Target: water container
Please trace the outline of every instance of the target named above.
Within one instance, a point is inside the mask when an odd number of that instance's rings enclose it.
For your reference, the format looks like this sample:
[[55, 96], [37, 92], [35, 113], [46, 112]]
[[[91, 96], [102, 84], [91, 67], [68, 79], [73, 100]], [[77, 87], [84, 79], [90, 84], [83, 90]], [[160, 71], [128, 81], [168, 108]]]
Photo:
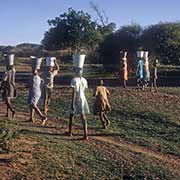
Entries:
[[41, 67], [42, 58], [38, 58], [36, 62], [36, 69], [40, 69]]
[[74, 67], [83, 68], [86, 55], [84, 54], [80, 54], [76, 53], [78, 54], [73, 54], [73, 65]]
[[8, 65], [12, 66], [13, 64], [14, 66], [14, 60], [15, 54], [10, 54], [8, 60]]
[[137, 57], [139, 58], [143, 58], [144, 54], [144, 51], [137, 51]]
[[46, 66], [54, 67], [55, 65], [55, 63], [56, 57], [47, 57], [46, 60]]
[[127, 52], [124, 52], [124, 57], [122, 58], [127, 58]]
[[32, 66], [33, 69], [40, 69], [42, 60], [42, 58], [38, 58], [34, 56], [32, 56], [30, 57]]
[[147, 59], [148, 57], [148, 51], [145, 51], [144, 54], [144, 58]]

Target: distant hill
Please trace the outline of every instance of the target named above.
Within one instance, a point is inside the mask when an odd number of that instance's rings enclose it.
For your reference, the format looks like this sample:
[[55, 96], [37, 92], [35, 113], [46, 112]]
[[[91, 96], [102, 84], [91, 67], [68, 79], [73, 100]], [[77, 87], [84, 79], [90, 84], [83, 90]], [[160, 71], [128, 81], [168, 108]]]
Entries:
[[23, 57], [28, 57], [32, 55], [39, 56], [42, 54], [42, 49], [43, 49], [42, 45], [38, 44], [24, 43], [20, 44], [16, 45], [18, 46], [0, 46], [0, 53], [12, 52], [16, 54], [16, 56]]

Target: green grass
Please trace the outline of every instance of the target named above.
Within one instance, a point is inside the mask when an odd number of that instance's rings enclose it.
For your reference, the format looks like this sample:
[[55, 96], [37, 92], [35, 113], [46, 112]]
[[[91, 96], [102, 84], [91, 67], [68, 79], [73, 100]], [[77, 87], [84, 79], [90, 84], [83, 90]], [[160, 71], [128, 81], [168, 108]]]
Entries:
[[[68, 126], [68, 109], [70, 104], [71, 94], [71, 89], [61, 87], [59, 90], [55, 90], [50, 105], [49, 115], [52, 117], [59, 117], [59, 123], [52, 132], [47, 128], [42, 128], [38, 126], [33, 126], [19, 122], [5, 120], [1, 121], [1, 125], [7, 127], [10, 131], [15, 132], [21, 138], [30, 138], [37, 142], [29, 149], [32, 149], [32, 161], [27, 165], [22, 167], [22, 173], [11, 169], [11, 176], [15, 179], [27, 179], [32, 176], [35, 178], [39, 176], [43, 179], [73, 179], [71, 180], [80, 179], [113, 179], [119, 180], [123, 174], [125, 180], [140, 180], [145, 178], [152, 180], [158, 177], [162, 180], [177, 180], [180, 178], [173, 175], [170, 169], [167, 168], [165, 164], [155, 158], [149, 157], [141, 153], [135, 153], [108, 143], [90, 138], [90, 142], [84, 142], [80, 140], [71, 140], [66, 137], [61, 135], [66, 129], [60, 130], [61, 127], [65, 122]], [[112, 111], [107, 114], [111, 122], [111, 126], [107, 130], [103, 130], [99, 119], [95, 119], [92, 114], [88, 115], [88, 125], [89, 129], [98, 134], [103, 134], [107, 137], [112, 137], [117, 141], [122, 140], [126, 142], [144, 147], [163, 154], [170, 154], [180, 158], [180, 124], [178, 119], [180, 112], [176, 102], [180, 100], [179, 88], [160, 88], [160, 93], [154, 95], [147, 92], [136, 92], [136, 90], [124, 90], [120, 88], [109, 88], [112, 94], [110, 100]], [[14, 102], [17, 110], [23, 112], [28, 112], [28, 107], [26, 102], [27, 98], [27, 92], [22, 91]], [[18, 153], [17, 158], [28, 158], [22, 153], [31, 151], [17, 144], [14, 148], [9, 150]], [[86, 92], [91, 111], [94, 101], [91, 88]], [[81, 125], [81, 121], [76, 118], [74, 125]], [[10, 136], [12, 140], [18, 136]]]

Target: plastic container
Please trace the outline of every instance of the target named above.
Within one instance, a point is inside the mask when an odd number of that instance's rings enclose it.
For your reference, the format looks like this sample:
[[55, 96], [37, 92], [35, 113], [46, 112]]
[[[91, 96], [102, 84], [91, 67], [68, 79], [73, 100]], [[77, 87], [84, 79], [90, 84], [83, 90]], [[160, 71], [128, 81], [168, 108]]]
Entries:
[[137, 57], [139, 58], [143, 58], [144, 56], [144, 51], [137, 51]]
[[86, 55], [84, 54], [73, 54], [73, 65], [74, 67], [83, 68]]
[[54, 67], [55, 65], [55, 63], [56, 57], [47, 57], [46, 60], [46, 66]]
[[34, 56], [32, 56], [30, 57], [32, 66], [33, 69], [40, 69], [41, 68], [42, 58], [38, 58]]
[[10, 54], [8, 57], [8, 65], [12, 66], [13, 64], [14, 66], [14, 60], [15, 54]]
[[148, 57], [148, 51], [145, 51], [144, 54], [144, 58], [147, 59]]

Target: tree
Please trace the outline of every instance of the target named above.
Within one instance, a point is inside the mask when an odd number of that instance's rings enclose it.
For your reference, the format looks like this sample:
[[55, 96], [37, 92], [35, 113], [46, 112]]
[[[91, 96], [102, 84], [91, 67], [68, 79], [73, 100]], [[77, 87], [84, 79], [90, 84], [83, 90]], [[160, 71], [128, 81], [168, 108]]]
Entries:
[[154, 25], [150, 26], [144, 30], [142, 38], [142, 42], [144, 45], [144, 47], [150, 51], [152, 55], [156, 56], [157, 57], [161, 60], [161, 63], [168, 64], [180, 64], [179, 57], [180, 59], [180, 24], [179, 22], [177, 23], [161, 23]]
[[123, 26], [120, 29], [106, 37], [106, 38], [101, 44], [99, 50], [101, 57], [101, 61], [104, 65], [104, 67], [108, 70], [114, 70], [118, 67], [120, 55], [120, 51], [128, 51], [128, 53], [135, 53], [135, 52], [140, 45], [141, 41], [140, 40], [143, 30], [140, 25], [136, 24], [131, 24], [133, 25]]
[[50, 24], [50, 29], [45, 33], [44, 38], [42, 41], [43, 46], [44, 45], [45, 49], [52, 50], [56, 50], [60, 49], [69, 48], [79, 50], [82, 48], [92, 48], [96, 46], [102, 39], [102, 36], [99, 30], [98, 31], [98, 26], [96, 22], [91, 20], [91, 16], [87, 13], [85, 13], [82, 11], [75, 11], [74, 9], [70, 8], [69, 8], [67, 13], [64, 13], [52, 20], [48, 20], [49, 26]]

